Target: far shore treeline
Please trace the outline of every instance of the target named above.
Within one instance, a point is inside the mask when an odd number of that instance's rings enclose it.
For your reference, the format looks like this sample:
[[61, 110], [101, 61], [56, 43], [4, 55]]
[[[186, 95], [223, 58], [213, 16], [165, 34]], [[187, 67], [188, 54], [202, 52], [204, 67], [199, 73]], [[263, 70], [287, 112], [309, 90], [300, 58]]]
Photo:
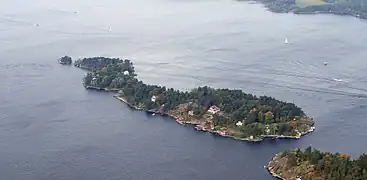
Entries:
[[[263, 3], [270, 11], [274, 12], [283, 13], [292, 12], [296, 14], [313, 14], [324, 13], [331, 14], [344, 15], [355, 16], [355, 17], [367, 19], [367, 0], [255, 0], [255, 1]], [[240, 1], [250, 1], [248, 0], [237, 0]]]

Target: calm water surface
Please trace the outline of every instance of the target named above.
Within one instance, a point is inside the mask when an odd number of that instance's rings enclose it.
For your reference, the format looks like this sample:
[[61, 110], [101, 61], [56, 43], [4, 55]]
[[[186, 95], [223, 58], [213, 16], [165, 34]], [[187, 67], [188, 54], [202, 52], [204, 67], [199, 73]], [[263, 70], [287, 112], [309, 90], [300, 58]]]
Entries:
[[[355, 156], [367, 150], [366, 137], [367, 74], [365, 58], [367, 54], [366, 36], [367, 22], [354, 18], [329, 15], [303, 16], [288, 14], [274, 14], [266, 11], [261, 5], [227, 0], [184, 1], [180, 0], [115, 0], [99, 1], [95, 0], [59, 1], [36, 0], [28, 3], [19, 0], [3, 3], [0, 8], [0, 138], [0, 179], [9, 180], [186, 180], [190, 179], [203, 180], [241, 179], [246, 180], [272, 180], [263, 167], [275, 153], [288, 148], [314, 146], [324, 151], [345, 152]], [[81, 84], [83, 70], [57, 65], [56, 58], [67, 54], [75, 58], [90, 56], [109, 56], [129, 58], [135, 62], [139, 78], [148, 83], [153, 83], [186, 90], [203, 84], [218, 87], [239, 88], [257, 95], [264, 94], [295, 103], [302, 107], [308, 115], [315, 117], [317, 129], [314, 133], [297, 141], [291, 140], [268, 141], [256, 144], [217, 137], [180, 126], [170, 119], [134, 111], [112, 98], [112, 94], [84, 90]], [[284, 44], [285, 37], [289, 40], [290, 44]], [[330, 62], [328, 66], [323, 65], [324, 61]]]

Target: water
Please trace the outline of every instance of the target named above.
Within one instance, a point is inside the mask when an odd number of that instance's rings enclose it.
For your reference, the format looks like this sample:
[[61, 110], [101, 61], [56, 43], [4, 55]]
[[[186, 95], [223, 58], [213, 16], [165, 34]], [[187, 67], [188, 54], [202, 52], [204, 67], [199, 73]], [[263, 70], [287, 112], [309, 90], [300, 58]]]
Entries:
[[[1, 179], [12, 180], [102, 180], [146, 180], [165, 179], [185, 180], [190, 179], [205, 180], [234, 179], [261, 180], [272, 179], [262, 167], [274, 154], [287, 148], [313, 146], [325, 151], [344, 152], [354, 156], [366, 151], [367, 145], [363, 142], [367, 137], [365, 120], [367, 99], [365, 49], [367, 21], [334, 15], [300, 16], [289, 14], [274, 14], [266, 11], [261, 5], [227, 0], [184, 1], [176, 0], [147, 0], [123, 1], [111, 0], [102, 2], [95, 0], [81, 0], [77, 2], [69, 0], [51, 2], [40, 0], [21, 6], [24, 2], [15, 0], [1, 4], [0, 10], [0, 85], [0, 169]], [[239, 88], [257, 95], [268, 95], [295, 103], [316, 120], [316, 132], [299, 140], [286, 140], [268, 141], [258, 144], [236, 141], [211, 135], [180, 126], [170, 119], [157, 116], [148, 116], [144, 113], [131, 110], [123, 104], [112, 98], [112, 94], [85, 90], [80, 83], [85, 71], [57, 64], [56, 58], [68, 54], [74, 58], [94, 56], [113, 56], [131, 58], [135, 63], [139, 78], [148, 83], [153, 83], [181, 89], [188, 89], [201, 85], [210, 85], [216, 87]], [[284, 44], [285, 37], [289, 39], [289, 44]]]

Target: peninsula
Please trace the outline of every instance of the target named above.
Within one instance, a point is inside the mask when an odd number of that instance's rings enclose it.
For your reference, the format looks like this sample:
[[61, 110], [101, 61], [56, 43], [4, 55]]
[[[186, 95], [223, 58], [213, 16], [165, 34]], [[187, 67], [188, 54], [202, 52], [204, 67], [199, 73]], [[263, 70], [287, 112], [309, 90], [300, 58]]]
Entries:
[[[365, 19], [367, 19], [367, 0], [252, 0], [258, 2], [259, 2], [265, 5], [270, 11], [280, 13], [285, 13], [292, 12], [296, 14], [322, 14], [320, 13], [328, 14], [347, 15]], [[237, 0], [240, 1], [250, 1], [248, 0]]]
[[352, 160], [349, 155], [345, 154], [338, 153], [320, 152], [319, 150], [309, 147], [303, 151], [298, 149], [287, 150], [276, 155], [272, 159], [269, 163], [267, 167], [268, 171], [275, 177], [285, 180], [354, 180], [367, 180], [367, 155], [363, 154], [357, 159]]
[[289, 103], [265, 96], [256, 96], [242, 92], [241, 90], [219, 89], [215, 89], [207, 86], [195, 88], [188, 92], [160, 86], [146, 84], [136, 78], [134, 66], [130, 60], [125, 59], [98, 57], [78, 59], [74, 64], [77, 67], [89, 70], [83, 79], [83, 83], [86, 88], [117, 92], [116, 98], [126, 103], [131, 107], [135, 109], [149, 112], [154, 115], [158, 114], [172, 116], [180, 125], [190, 124], [194, 125], [197, 130], [205, 131], [242, 140], [255, 141], [261, 141], [265, 138], [298, 138], [314, 130], [313, 126], [314, 122], [312, 118], [307, 117], [303, 111], [293, 103]]

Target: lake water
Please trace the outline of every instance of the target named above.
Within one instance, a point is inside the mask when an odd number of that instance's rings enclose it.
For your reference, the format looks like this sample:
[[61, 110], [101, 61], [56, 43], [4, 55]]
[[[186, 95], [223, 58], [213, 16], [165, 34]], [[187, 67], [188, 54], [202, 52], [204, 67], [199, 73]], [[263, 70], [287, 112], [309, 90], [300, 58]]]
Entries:
[[[267, 11], [259, 4], [226, 0], [108, 0], [104, 1], [90, 0], [60, 0], [56, 1], [36, 0], [29, 2], [15, 0], [1, 4], [0, 9], [0, 138], [0, 169], [1, 179], [10, 180], [184, 180], [192, 179], [201, 180], [269, 180], [273, 178], [262, 168], [274, 154], [287, 148], [314, 146], [324, 151], [344, 152], [354, 156], [366, 151], [367, 125], [366, 121], [367, 89], [366, 35], [367, 21], [354, 18], [329, 15], [307, 15], [275, 14]], [[196, 131], [192, 128], [180, 126], [170, 119], [131, 110], [124, 104], [112, 98], [112, 94], [85, 90], [80, 82], [85, 71], [57, 64], [56, 58], [67, 54], [74, 58], [94, 56], [109, 56], [129, 58], [135, 63], [139, 78], [147, 83], [159, 84], [184, 90], [203, 85], [218, 87], [239, 88], [257, 95], [267, 95], [298, 104], [310, 116], [315, 117], [317, 131], [299, 140], [281, 140], [258, 143], [241, 142]], [[290, 44], [283, 44], [286, 37]]]

